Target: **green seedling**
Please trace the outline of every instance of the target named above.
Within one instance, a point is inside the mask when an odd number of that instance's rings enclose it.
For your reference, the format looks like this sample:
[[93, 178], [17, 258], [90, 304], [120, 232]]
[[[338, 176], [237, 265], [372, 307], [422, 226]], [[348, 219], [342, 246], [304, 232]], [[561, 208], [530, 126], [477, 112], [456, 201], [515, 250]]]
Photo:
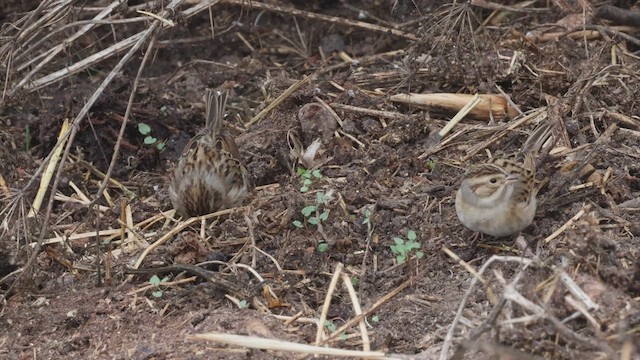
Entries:
[[417, 237], [415, 232], [411, 230], [407, 231], [407, 238], [406, 242], [402, 237], [394, 237], [394, 241], [395, 245], [391, 245], [390, 247], [392, 251], [396, 256], [397, 263], [400, 264], [404, 263], [413, 253], [418, 259], [423, 257], [424, 253], [418, 250], [421, 248], [421, 244], [415, 240]]
[[153, 297], [159, 298], [163, 296], [163, 291], [160, 286], [164, 283], [166, 283], [169, 279], [169, 277], [165, 277], [161, 279], [156, 275], [154, 275], [150, 278], [149, 283], [155, 287], [156, 287], [156, 291], [151, 292]]
[[[337, 328], [331, 321], [327, 320], [325, 320], [324, 323], [325, 327], [331, 332], [333, 333], [334, 332], [338, 329]], [[339, 337], [343, 341], [347, 339], [347, 338], [346, 334], [342, 333]]]
[[370, 209], [366, 209], [364, 212], [364, 217], [365, 217], [362, 223], [363, 224], [370, 224], [370, 220], [372, 213], [372, 211]]
[[[324, 207], [330, 202], [331, 196], [323, 192], [317, 192], [315, 198], [315, 202], [313, 205], [309, 205], [303, 208], [301, 212], [304, 217], [306, 222], [312, 225], [318, 225], [322, 222], [327, 221], [330, 211]], [[293, 225], [298, 228], [303, 228], [304, 224], [298, 220], [293, 221]]]
[[318, 252], [323, 253], [329, 250], [329, 244], [325, 242], [320, 242], [317, 247]]
[[150, 146], [154, 146], [159, 150], [160, 150], [164, 149], [165, 145], [166, 145], [164, 141], [160, 141], [151, 135], [151, 130], [150, 126], [145, 123], [138, 123], [138, 130], [141, 135], [145, 136], [144, 140], [143, 140], [145, 144]]
[[426, 164], [427, 169], [431, 171], [436, 167], [436, 160], [432, 159], [429, 159]]
[[300, 187], [300, 192], [305, 193], [309, 191], [314, 179], [321, 179], [322, 177], [321, 171], [317, 169], [313, 170], [309, 170], [302, 167], [298, 167], [295, 172], [300, 176], [302, 184], [301, 189]]

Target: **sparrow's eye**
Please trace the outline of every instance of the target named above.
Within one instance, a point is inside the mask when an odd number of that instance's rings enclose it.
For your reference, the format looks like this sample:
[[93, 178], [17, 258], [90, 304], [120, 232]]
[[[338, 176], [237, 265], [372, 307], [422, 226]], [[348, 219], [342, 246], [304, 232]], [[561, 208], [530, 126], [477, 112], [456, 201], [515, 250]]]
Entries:
[[490, 183], [495, 184], [497, 182], [497, 178], [493, 177], [495, 178], [491, 178], [490, 181], [489, 179]]

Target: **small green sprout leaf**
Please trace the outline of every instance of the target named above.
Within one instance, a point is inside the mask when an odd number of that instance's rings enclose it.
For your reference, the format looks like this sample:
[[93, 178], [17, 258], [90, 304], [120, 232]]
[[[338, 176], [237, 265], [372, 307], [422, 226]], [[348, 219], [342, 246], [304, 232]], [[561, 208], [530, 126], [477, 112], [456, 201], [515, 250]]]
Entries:
[[326, 194], [322, 192], [318, 192], [317, 194], [316, 192], [316, 203], [319, 204], [324, 204], [328, 203], [329, 198]]
[[149, 134], [151, 131], [151, 130], [150, 126], [145, 123], [138, 123], [138, 132], [139, 130], [140, 134], [145, 135]]
[[434, 169], [436, 165], [436, 161], [432, 159], [429, 159], [427, 162], [426, 166], [430, 171]]
[[149, 279], [149, 283], [152, 285], [157, 285], [161, 282], [160, 278], [156, 275], [154, 275]]
[[296, 220], [294, 222], [293, 220], [293, 225], [298, 228], [303, 228], [303, 224], [300, 221]]
[[416, 233], [412, 230], [407, 231], [407, 238], [406, 242], [402, 237], [394, 237], [393, 240], [395, 245], [390, 245], [390, 249], [396, 256], [396, 261], [400, 264], [404, 263], [413, 253], [417, 259], [424, 257], [424, 252], [418, 251], [421, 247], [421, 245], [417, 240], [416, 242], [417, 237]]
[[318, 206], [312, 205], [311, 205], [304, 207], [301, 211], [301, 212], [305, 217], [309, 217], [312, 213], [316, 211], [317, 207]]
[[322, 243], [319, 243], [317, 248], [318, 250], [318, 252], [322, 253], [326, 252], [329, 248], [329, 244], [325, 242], [320, 242]]
[[334, 324], [328, 320], [324, 320], [324, 324], [327, 329], [332, 332], [336, 331], [337, 329], [335, 325], [336, 324]]

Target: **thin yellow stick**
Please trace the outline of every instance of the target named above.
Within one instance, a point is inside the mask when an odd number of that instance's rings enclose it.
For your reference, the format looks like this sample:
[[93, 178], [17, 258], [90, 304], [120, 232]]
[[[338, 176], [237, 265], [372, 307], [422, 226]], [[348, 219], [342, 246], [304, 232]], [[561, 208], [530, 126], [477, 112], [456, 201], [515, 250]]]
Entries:
[[58, 136], [58, 141], [54, 150], [54, 152], [41, 179], [39, 188], [30, 210], [27, 216], [29, 218], [35, 217], [35, 216], [39, 211], [49, 184], [62, 153], [66, 140], [65, 136], [70, 128], [69, 120], [65, 118]]

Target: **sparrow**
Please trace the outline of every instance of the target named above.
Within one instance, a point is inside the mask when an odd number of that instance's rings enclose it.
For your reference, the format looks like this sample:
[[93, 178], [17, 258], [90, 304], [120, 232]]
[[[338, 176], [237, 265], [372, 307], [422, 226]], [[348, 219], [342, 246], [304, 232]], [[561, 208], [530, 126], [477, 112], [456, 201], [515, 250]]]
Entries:
[[227, 132], [221, 133], [228, 91], [218, 92], [207, 88], [206, 95], [206, 115], [205, 127], [187, 143], [172, 175], [169, 190], [170, 199], [178, 215], [184, 218], [203, 215], [240, 205], [248, 194], [249, 186], [247, 171], [240, 161], [239, 151], [233, 138]]
[[525, 142], [520, 151], [510, 154], [498, 155], [482, 163], [470, 167], [466, 173], [456, 195], [455, 206], [457, 215], [461, 223], [470, 230], [497, 237], [502, 237], [518, 233], [531, 224], [534, 218], [537, 206], [536, 199], [538, 188], [535, 180], [536, 170], [536, 163], [535, 159], [542, 147], [552, 135], [552, 123], [545, 121], [535, 129]]

